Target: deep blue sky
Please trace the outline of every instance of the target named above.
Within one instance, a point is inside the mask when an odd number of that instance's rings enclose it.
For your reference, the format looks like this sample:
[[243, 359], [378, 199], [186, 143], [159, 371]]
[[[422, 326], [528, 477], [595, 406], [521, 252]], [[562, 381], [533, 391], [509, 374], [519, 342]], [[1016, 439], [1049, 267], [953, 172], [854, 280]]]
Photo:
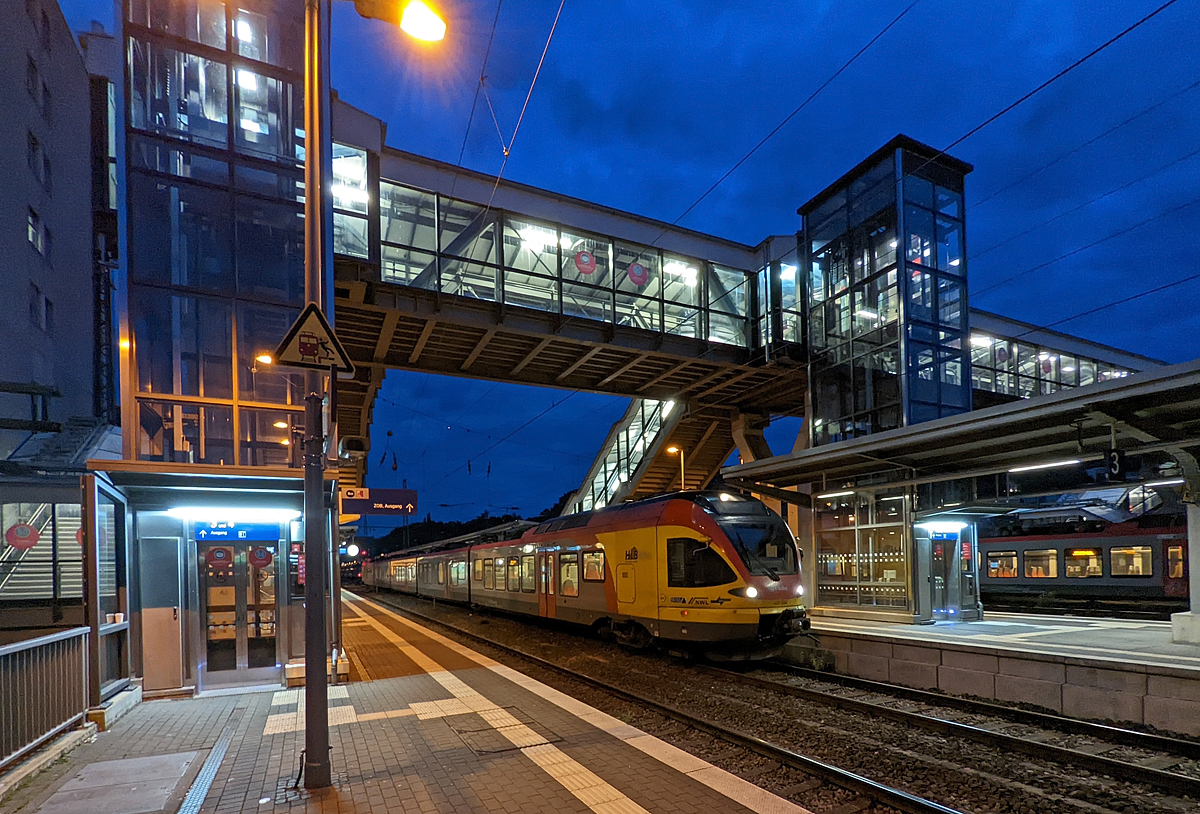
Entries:
[[[1200, 103], [1200, 28], [1200, 4], [1183, 0], [951, 151], [977, 168], [967, 179], [971, 305], [1043, 325], [1196, 273], [1200, 218], [1200, 154]], [[671, 222], [911, 0], [782, 3], [568, 0], [504, 174], [506, 178]], [[1163, 3], [1159, 0], [1032, 0], [965, 4], [958, 0], [921, 0], [912, 11], [682, 222], [685, 226], [751, 244], [798, 229], [797, 207], [899, 131], [942, 148]], [[416, 486], [423, 508], [443, 520], [514, 505], [531, 514], [577, 486], [624, 401], [578, 393], [490, 451], [488, 447], [569, 393], [392, 372], [377, 406], [369, 486]], [[343, 99], [387, 121], [389, 145], [456, 163], [497, 5], [493, 0], [457, 0], [444, 4], [450, 32], [441, 48], [418, 47], [392, 26], [358, 18], [351, 3], [334, 3], [333, 83]], [[1200, 280], [1057, 326], [1063, 331], [1173, 362], [1200, 357]], [[487, 73], [489, 94], [506, 141], [511, 136], [555, 15], [555, 0], [503, 0]], [[502, 163], [500, 139], [482, 96], [465, 147], [464, 167], [494, 174]], [[64, 0], [64, 11], [76, 30], [110, 8], [103, 0]], [[1043, 263], [1047, 265], [1002, 287], [983, 291], [994, 282]], [[1064, 255], [1147, 220], [1145, 225], [1059, 260]]]

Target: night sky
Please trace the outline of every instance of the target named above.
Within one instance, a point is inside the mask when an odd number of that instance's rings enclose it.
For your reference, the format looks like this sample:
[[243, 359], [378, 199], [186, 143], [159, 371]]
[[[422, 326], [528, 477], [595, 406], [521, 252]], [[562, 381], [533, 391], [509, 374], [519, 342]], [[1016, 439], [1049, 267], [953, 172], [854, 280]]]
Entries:
[[[1200, 278], [1069, 322], [1070, 316], [1196, 275], [1200, 209], [1200, 4], [1181, 0], [949, 152], [976, 166], [966, 180], [970, 305], [1172, 362], [1200, 358]], [[505, 178], [670, 222], [680, 217], [696, 199], [912, 2], [908, 0], [784, 3], [567, 0], [504, 173]], [[919, 0], [909, 12], [684, 219], [680, 225], [749, 244], [801, 227], [795, 209], [900, 131], [942, 149], [1163, 4], [1164, 0], [1036, 0], [966, 4], [958, 0]], [[459, 519], [515, 507], [529, 515], [579, 484], [625, 399], [395, 372], [388, 375], [376, 410], [368, 487], [399, 486], [404, 477], [436, 519]], [[457, 163], [497, 8], [495, 0], [457, 0], [442, 5], [450, 27], [445, 44], [420, 46], [386, 23], [360, 19], [350, 2], [334, 3], [332, 83], [343, 99], [388, 122], [389, 146]], [[504, 160], [488, 99], [509, 142], [560, 4], [551, 0], [502, 0], [486, 74], [487, 98], [480, 95], [461, 162], [469, 169], [495, 174]], [[108, 22], [107, 2], [64, 0], [64, 13], [77, 31], [95, 17]]]

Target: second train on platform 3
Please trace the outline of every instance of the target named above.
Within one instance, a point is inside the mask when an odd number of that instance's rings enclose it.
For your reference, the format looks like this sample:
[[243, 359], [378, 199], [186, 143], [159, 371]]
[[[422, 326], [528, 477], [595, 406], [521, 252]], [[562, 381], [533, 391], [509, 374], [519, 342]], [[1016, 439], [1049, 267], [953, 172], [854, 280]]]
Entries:
[[756, 658], [771, 655], [791, 638], [809, 628], [801, 581], [801, 563], [795, 540], [784, 521], [761, 501], [729, 492], [683, 492], [548, 520], [527, 530], [515, 539], [482, 540], [482, 535], [434, 544], [364, 564], [363, 579], [366, 584], [408, 593], [589, 626], [602, 636], [633, 646], [647, 646], [657, 641], [717, 658]]

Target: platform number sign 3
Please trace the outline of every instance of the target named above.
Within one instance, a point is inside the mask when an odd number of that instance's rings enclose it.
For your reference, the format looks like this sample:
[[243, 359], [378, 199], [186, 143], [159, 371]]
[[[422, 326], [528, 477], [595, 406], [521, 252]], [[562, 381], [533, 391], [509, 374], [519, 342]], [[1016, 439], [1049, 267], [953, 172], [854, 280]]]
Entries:
[[1107, 474], [1109, 480], [1123, 479], [1127, 470], [1127, 466], [1126, 457], [1124, 451], [1115, 449], [1110, 449], [1106, 456]]

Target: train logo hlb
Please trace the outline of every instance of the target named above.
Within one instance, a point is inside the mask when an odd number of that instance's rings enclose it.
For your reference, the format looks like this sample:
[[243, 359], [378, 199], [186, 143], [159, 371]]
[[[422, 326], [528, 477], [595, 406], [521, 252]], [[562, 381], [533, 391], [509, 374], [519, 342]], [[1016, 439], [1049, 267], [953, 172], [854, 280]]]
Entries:
[[639, 553], [637, 548], [633, 547], [625, 552], [625, 561], [637, 561], [639, 557]]

